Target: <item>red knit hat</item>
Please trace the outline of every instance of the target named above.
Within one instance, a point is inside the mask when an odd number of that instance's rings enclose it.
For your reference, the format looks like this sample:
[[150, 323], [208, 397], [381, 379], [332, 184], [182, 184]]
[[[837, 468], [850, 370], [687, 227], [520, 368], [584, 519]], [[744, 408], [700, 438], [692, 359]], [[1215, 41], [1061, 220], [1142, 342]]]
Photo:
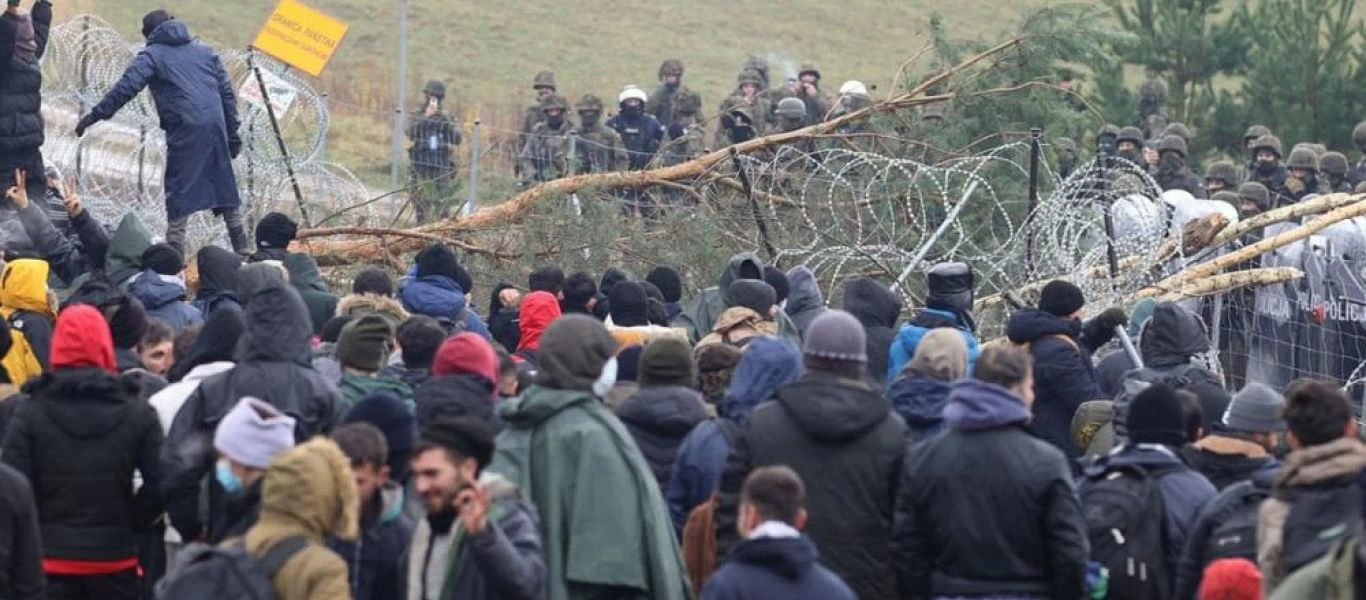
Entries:
[[67, 308], [59, 314], [51, 339], [50, 363], [53, 370], [95, 367], [113, 373], [117, 371], [112, 337], [108, 326], [100, 311], [88, 305], [78, 304]]
[[1198, 595], [1199, 600], [1262, 600], [1262, 578], [1258, 567], [1249, 560], [1241, 558], [1227, 558], [1214, 561], [1205, 569]]
[[496, 387], [498, 380], [499, 360], [492, 346], [480, 335], [469, 332], [464, 332], [446, 339], [439, 348], [432, 366], [432, 373], [436, 376], [467, 374], [473, 374], [484, 378]]

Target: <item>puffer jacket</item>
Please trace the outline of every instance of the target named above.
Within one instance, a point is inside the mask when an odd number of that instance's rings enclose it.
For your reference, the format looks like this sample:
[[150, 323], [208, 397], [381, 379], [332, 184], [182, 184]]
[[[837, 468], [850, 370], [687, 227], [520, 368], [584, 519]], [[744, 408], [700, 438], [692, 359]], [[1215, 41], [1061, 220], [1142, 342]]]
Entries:
[[426, 315], [435, 318], [446, 318], [456, 323], [456, 331], [468, 331], [476, 333], [488, 340], [492, 341], [490, 332], [481, 318], [468, 306], [465, 293], [456, 282], [448, 277], [439, 275], [430, 275], [411, 280], [399, 290], [398, 297], [404, 307], [409, 313]]
[[[312, 368], [308, 315], [296, 291], [278, 284], [258, 291], [249, 300], [244, 317], [247, 329], [240, 343], [235, 366], [226, 372], [206, 378], [185, 402], [172, 423], [162, 461], [166, 476], [167, 509], [172, 525], [186, 538], [198, 537], [203, 527], [199, 515], [200, 481], [210, 472], [215, 458], [211, 441], [216, 424], [243, 396], [252, 396], [268, 403], [296, 420], [295, 440], [304, 441], [316, 435], [329, 433], [339, 421], [343, 402], [340, 392]], [[221, 501], [221, 487], [210, 484], [209, 504], [211, 514]]]
[[1058, 448], [1071, 460], [1081, 456], [1082, 450], [1072, 442], [1070, 425], [1078, 407], [1088, 401], [1102, 399], [1091, 359], [1091, 352], [1109, 340], [1093, 332], [1097, 327], [1083, 329], [1082, 321], [1066, 319], [1032, 308], [1025, 308], [1013, 314], [1007, 325], [1006, 333], [1011, 342], [1028, 345], [1034, 364], [1033, 377], [1036, 400], [1033, 407], [1034, 419], [1029, 426], [1038, 436]]
[[185, 284], [177, 278], [162, 276], [148, 269], [132, 282], [129, 292], [141, 302], [145, 308], [148, 317], [160, 320], [177, 333], [190, 326], [203, 323], [204, 318], [201, 312], [186, 302], [187, 294]]
[[890, 346], [885, 380], [889, 382], [896, 381], [901, 372], [914, 356], [921, 339], [932, 329], [941, 327], [957, 329], [961, 331], [968, 349], [968, 373], [971, 374], [973, 366], [980, 352], [980, 344], [968, 321], [961, 316], [949, 310], [928, 307], [921, 310], [905, 325], [900, 329]]
[[256, 524], [249, 529], [243, 538], [247, 552], [259, 558], [276, 545], [289, 538], [303, 537], [310, 543], [289, 559], [273, 577], [274, 596], [280, 600], [348, 599], [352, 597], [347, 575], [347, 562], [325, 544], [329, 538], [352, 540], [357, 539], [360, 518], [358, 494], [349, 460], [332, 441], [320, 438], [309, 441], [279, 455], [273, 461], [262, 483], [261, 514]]
[[857, 278], [846, 281], [844, 289], [843, 307], [863, 325], [866, 335], [867, 368], [868, 376], [881, 388], [887, 383], [886, 376], [888, 368], [890, 348], [897, 334], [895, 326], [903, 305], [885, 285], [868, 278]]
[[[46, 50], [52, 18], [52, 4], [46, 0], [34, 3], [28, 16], [0, 15], [0, 167], [10, 168], [19, 165], [13, 160], [29, 153], [36, 153], [45, 141], [45, 126], [41, 111], [42, 71], [40, 61]], [[31, 40], [20, 31], [31, 29], [33, 36]], [[32, 47], [18, 48], [22, 36], [26, 47], [30, 42]], [[41, 186], [41, 177], [33, 177], [29, 181], [38, 180]], [[0, 180], [9, 181], [8, 175]]]
[[905, 450], [905, 425], [875, 389], [865, 382], [845, 379], [827, 373], [811, 372], [800, 380], [778, 389], [775, 400], [760, 405], [750, 416], [748, 426], [735, 440], [721, 481], [715, 518], [718, 559], [722, 561], [739, 539], [735, 527], [741, 488], [745, 477], [757, 467], [782, 464], [793, 468], [806, 484], [809, 519], [805, 530], [817, 547], [825, 549], [821, 562], [842, 578], [863, 599], [891, 599], [897, 597], [891, 547], [893, 505]]
[[22, 386], [29, 376], [35, 376], [49, 369], [51, 341], [56, 316], [50, 303], [47, 284], [49, 269], [44, 261], [32, 259], [9, 260], [0, 274], [0, 314], [9, 324], [11, 338], [19, 336], [26, 340], [30, 350], [29, 354], [23, 353], [21, 347], [5, 354], [3, 364], [13, 383]]
[[700, 423], [709, 418], [700, 392], [681, 386], [640, 387], [637, 393], [625, 400], [615, 411], [617, 416], [626, 426], [649, 465], [661, 490], [665, 489], [670, 478], [679, 449], [685, 437]]

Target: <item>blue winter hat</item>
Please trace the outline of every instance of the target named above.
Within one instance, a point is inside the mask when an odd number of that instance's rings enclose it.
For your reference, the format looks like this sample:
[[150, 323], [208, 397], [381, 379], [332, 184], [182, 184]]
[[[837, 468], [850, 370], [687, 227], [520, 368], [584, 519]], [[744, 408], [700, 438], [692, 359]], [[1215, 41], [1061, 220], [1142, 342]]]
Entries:
[[343, 417], [343, 424], [362, 422], [375, 426], [384, 434], [390, 453], [405, 453], [412, 449], [418, 434], [417, 421], [412, 411], [402, 401], [392, 394], [381, 392], [367, 396], [354, 405]]
[[719, 414], [733, 420], [744, 421], [757, 405], [773, 397], [778, 388], [798, 380], [804, 373], [802, 353], [795, 345], [786, 339], [770, 336], [762, 336], [751, 339], [742, 352], [740, 360], [731, 377], [731, 381], [719, 406]]

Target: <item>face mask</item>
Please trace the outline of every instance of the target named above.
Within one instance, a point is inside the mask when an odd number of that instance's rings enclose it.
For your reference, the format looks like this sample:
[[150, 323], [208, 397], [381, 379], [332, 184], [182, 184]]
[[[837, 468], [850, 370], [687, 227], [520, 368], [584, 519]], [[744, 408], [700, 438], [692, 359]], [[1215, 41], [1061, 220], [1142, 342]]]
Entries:
[[611, 357], [604, 365], [601, 373], [598, 379], [593, 382], [592, 389], [594, 395], [604, 399], [616, 383], [618, 372], [618, 362], [616, 357]]
[[559, 117], [548, 117], [546, 122], [548, 127], [552, 129], [559, 129], [564, 122], [563, 115]]
[[580, 119], [582, 124], [586, 127], [594, 125], [598, 122], [599, 114], [594, 111], [580, 112]]
[[1168, 153], [1162, 156], [1159, 161], [1159, 168], [1165, 172], [1176, 172], [1181, 170], [1184, 166], [1184, 160], [1175, 154]]
[[232, 471], [230, 466], [226, 460], [219, 460], [216, 465], [215, 477], [224, 490], [231, 494], [239, 492], [243, 486], [241, 481]]
[[1277, 164], [1275, 161], [1259, 161], [1257, 163], [1257, 170], [1260, 174], [1267, 175], [1275, 172]]
[[1142, 164], [1142, 159], [1138, 150], [1126, 150], [1118, 152], [1118, 157], [1129, 162], [1136, 164]]
[[622, 114], [629, 117], [635, 117], [641, 115], [643, 112], [643, 106], [627, 104], [629, 105], [623, 105], [621, 110]]

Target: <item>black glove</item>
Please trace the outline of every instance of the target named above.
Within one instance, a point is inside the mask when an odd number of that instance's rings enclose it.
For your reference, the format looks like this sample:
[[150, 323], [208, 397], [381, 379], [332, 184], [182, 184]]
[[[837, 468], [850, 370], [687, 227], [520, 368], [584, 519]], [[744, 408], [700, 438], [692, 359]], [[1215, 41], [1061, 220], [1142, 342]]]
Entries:
[[1119, 307], [1110, 307], [1095, 318], [1107, 329], [1113, 329], [1117, 327], [1124, 327], [1128, 325], [1128, 317], [1123, 309]]
[[242, 141], [238, 136], [234, 135], [229, 137], [228, 144], [231, 158], [236, 159], [240, 155], [242, 147]]
[[92, 114], [87, 114], [80, 119], [76, 127], [75, 131], [77, 138], [82, 137], [87, 129], [98, 121]]

